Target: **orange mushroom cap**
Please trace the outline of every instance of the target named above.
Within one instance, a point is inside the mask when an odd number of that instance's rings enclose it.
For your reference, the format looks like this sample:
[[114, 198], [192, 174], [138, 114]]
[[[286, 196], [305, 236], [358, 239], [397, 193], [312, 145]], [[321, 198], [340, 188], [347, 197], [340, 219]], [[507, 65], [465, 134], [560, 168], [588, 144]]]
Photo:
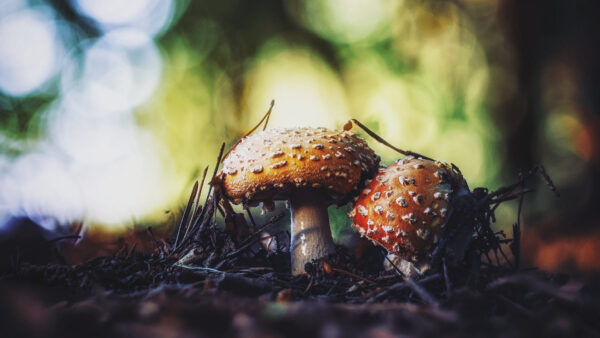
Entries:
[[468, 191], [467, 183], [458, 170], [448, 164], [409, 156], [398, 161], [382, 169], [361, 193], [349, 215], [353, 220], [353, 225], [364, 236], [386, 248], [389, 252], [408, 260], [416, 261], [422, 258], [433, 249], [446, 225], [453, 198], [459, 191]]
[[329, 196], [332, 201], [340, 203], [347, 202], [350, 193], [357, 193], [367, 179], [375, 174], [380, 159], [361, 138], [348, 131], [331, 131], [324, 128], [312, 128], [306, 127], [289, 129], [269, 129], [244, 138], [229, 154], [223, 162], [223, 168], [219, 174], [228, 197], [235, 203], [243, 202], [247, 203], [286, 199], [295, 191], [302, 189], [321, 190]]

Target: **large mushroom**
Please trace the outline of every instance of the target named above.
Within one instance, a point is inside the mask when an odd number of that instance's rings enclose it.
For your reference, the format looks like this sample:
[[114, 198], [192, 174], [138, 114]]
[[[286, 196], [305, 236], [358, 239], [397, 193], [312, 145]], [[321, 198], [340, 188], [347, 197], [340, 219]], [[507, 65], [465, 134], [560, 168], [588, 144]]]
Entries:
[[416, 264], [424, 263], [443, 233], [447, 223], [454, 199], [461, 195], [469, 193], [469, 189], [463, 177], [453, 166], [436, 161], [409, 156], [381, 169], [373, 181], [368, 184], [356, 201], [349, 216], [353, 219], [353, 224], [359, 231], [361, 235], [386, 248], [389, 253], [397, 258], [405, 275], [412, 275]]
[[260, 132], [244, 138], [231, 150], [223, 162], [223, 168], [219, 174], [224, 192], [231, 201], [237, 204], [254, 205], [261, 201], [265, 205], [271, 205], [273, 200], [288, 200], [291, 211], [291, 241], [290, 245], [291, 269], [294, 275], [305, 273], [305, 263], [324, 257], [336, 251], [332, 240], [327, 207], [332, 204], [344, 205], [361, 190], [363, 183], [375, 174], [379, 163], [379, 158], [368, 146], [365, 141], [348, 131], [340, 132], [328, 130], [324, 128], [297, 128], [295, 129], [273, 129]]

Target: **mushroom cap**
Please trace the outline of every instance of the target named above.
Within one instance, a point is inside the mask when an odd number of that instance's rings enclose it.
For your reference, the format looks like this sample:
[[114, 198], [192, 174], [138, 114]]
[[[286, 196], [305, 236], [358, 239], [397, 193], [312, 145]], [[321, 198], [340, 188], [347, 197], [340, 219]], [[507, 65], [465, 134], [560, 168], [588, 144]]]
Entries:
[[222, 183], [226, 194], [235, 203], [253, 204], [257, 202], [275, 200], [285, 200], [298, 189], [317, 189], [326, 193], [330, 202], [345, 203], [351, 198], [351, 192], [357, 194], [366, 180], [376, 173], [380, 159], [361, 138], [348, 131], [339, 132], [325, 129], [304, 127], [289, 129], [272, 129], [260, 132], [244, 138], [233, 148], [223, 162], [223, 168], [218, 176]]
[[361, 193], [349, 215], [353, 220], [353, 224], [362, 235], [386, 248], [388, 252], [409, 260], [416, 261], [430, 253], [445, 228], [453, 198], [459, 191], [468, 191], [467, 183], [455, 167], [439, 162], [408, 156], [381, 170]]

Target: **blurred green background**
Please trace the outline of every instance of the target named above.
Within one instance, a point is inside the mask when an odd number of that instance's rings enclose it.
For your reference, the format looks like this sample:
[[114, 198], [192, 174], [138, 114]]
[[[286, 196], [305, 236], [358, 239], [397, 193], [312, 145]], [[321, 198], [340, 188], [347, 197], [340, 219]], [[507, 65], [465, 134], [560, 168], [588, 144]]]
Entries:
[[[561, 191], [559, 200], [543, 189], [526, 200], [525, 225], [537, 231], [539, 239], [597, 234], [598, 216], [593, 205], [598, 199], [598, 33], [598, 2], [590, 1], [451, 0], [447, 1], [378, 0], [189, 1], [181, 0], [40, 1], [6, 0], [0, 6], [0, 224], [23, 215], [51, 230], [76, 220], [120, 231], [138, 223], [171, 223], [175, 214], [165, 210], [179, 210], [204, 165], [213, 165], [221, 142], [230, 145], [261, 118], [273, 98], [277, 102], [268, 127], [321, 126], [338, 130], [349, 118], [357, 118], [394, 145], [458, 165], [472, 187], [485, 186], [494, 189], [517, 180], [518, 171], [543, 163]], [[505, 204], [497, 212], [499, 226], [508, 229], [516, 219], [516, 204]], [[396, 159], [398, 154], [363, 135], [387, 164]], [[342, 233], [348, 224], [339, 212], [332, 215], [336, 225], [335, 233]], [[532, 186], [544, 187], [538, 179]]]

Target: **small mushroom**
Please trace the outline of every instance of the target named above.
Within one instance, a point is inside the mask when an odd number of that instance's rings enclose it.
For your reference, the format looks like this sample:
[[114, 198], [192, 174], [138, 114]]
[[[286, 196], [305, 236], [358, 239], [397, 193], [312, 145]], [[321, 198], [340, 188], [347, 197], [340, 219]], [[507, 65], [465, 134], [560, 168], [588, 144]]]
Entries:
[[[461, 174], [449, 165], [434, 161], [411, 157], [407, 157], [385, 168], [381, 168], [373, 181], [365, 188], [356, 201], [352, 212], [354, 225], [360, 233], [376, 243], [386, 248], [389, 253], [406, 260], [410, 263], [415, 263], [428, 255], [440, 237], [447, 222], [448, 212], [452, 205], [452, 198], [470, 192], [467, 184]], [[392, 191], [392, 193], [382, 193], [386, 191]], [[382, 183], [388, 181], [388, 186]], [[448, 196], [447, 200], [441, 196]]]
[[[244, 138], [230, 152], [223, 162], [223, 169], [218, 175], [227, 196], [233, 203], [242, 203], [249, 205], [272, 200], [288, 200], [291, 211], [291, 241], [290, 245], [291, 269], [294, 275], [305, 273], [305, 264], [336, 252], [332, 239], [327, 208], [332, 204], [342, 205], [346, 203], [359, 192], [364, 183], [376, 173], [379, 159], [362, 139], [347, 131], [342, 132], [332, 131], [322, 128], [296, 128], [294, 129], [275, 129], [263, 131]], [[242, 163], [253, 163], [249, 168]], [[339, 153], [345, 153], [344, 157], [335, 155]]]

